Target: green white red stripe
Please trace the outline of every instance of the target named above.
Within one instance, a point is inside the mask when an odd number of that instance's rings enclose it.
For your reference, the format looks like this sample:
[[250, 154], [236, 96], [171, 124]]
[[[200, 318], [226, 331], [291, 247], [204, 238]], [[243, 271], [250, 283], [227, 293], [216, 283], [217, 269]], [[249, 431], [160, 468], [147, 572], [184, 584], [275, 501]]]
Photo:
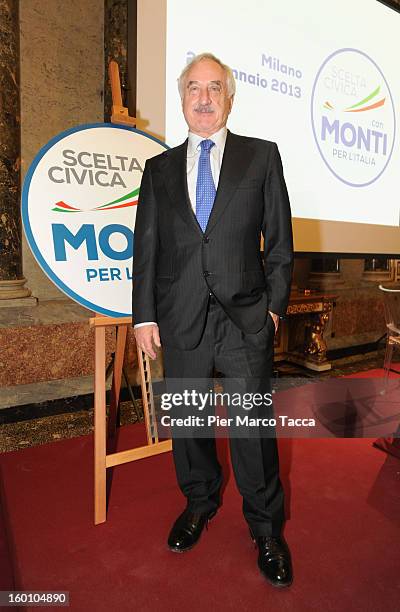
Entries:
[[54, 212], [73, 213], [81, 212], [98, 211], [102, 211], [111, 210], [133, 206], [137, 205], [138, 201], [138, 197], [140, 188], [136, 188], [136, 189], [125, 195], [117, 199], [102, 205], [89, 209], [89, 211], [85, 211], [62, 201], [57, 202], [52, 209]]

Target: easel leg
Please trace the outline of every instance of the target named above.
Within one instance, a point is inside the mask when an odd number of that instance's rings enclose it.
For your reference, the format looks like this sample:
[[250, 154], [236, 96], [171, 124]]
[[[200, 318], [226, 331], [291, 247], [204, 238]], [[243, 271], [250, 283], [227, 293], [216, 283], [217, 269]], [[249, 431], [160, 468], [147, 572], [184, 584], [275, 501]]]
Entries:
[[95, 327], [95, 386], [94, 409], [94, 488], [95, 525], [106, 521], [106, 399], [105, 376], [105, 327]]
[[147, 442], [150, 445], [158, 443], [158, 430], [155, 412], [153, 392], [152, 391], [151, 368], [150, 366], [149, 357], [137, 346], [138, 361], [141, 377], [142, 404], [146, 428]]
[[117, 330], [116, 347], [114, 361], [113, 375], [109, 413], [108, 432], [108, 438], [112, 438], [115, 437], [117, 422], [119, 426], [119, 402], [121, 383], [122, 372], [125, 352], [127, 333], [127, 328], [126, 324], [121, 326], [117, 326]]

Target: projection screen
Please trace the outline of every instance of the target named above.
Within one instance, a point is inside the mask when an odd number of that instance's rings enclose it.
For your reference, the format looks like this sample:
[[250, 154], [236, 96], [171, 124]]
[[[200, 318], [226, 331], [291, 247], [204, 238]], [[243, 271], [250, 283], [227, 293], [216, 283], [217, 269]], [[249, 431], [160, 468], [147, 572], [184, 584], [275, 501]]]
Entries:
[[186, 0], [138, 0], [137, 105], [140, 127], [161, 138], [171, 147], [186, 139], [187, 128], [182, 115], [176, 80], [183, 67], [195, 54], [210, 51], [234, 69], [237, 87], [233, 110], [227, 123], [231, 132], [277, 141], [281, 154], [292, 207], [296, 253], [379, 254], [400, 255], [400, 141], [398, 133], [398, 110], [400, 106], [400, 79], [397, 66], [400, 55], [400, 14], [376, 0], [336, 0], [334, 4], [311, 0], [300, 3], [296, 0], [248, 0], [245, 4], [238, 0], [204, 0], [200, 3]]

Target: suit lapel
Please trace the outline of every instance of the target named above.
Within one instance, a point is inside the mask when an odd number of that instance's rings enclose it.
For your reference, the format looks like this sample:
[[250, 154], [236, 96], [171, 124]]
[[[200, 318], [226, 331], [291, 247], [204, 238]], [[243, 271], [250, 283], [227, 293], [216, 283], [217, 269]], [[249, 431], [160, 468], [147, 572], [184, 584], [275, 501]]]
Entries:
[[249, 147], [245, 139], [228, 131], [216, 196], [207, 226], [206, 233], [210, 232], [216, 224], [230, 201], [236, 189], [246, 172], [252, 161], [254, 154], [253, 148]]
[[183, 144], [168, 151], [163, 160], [162, 164], [162, 173], [170, 199], [175, 208], [185, 222], [196, 229], [201, 233], [201, 229], [193, 212], [189, 197], [187, 183], [187, 172], [186, 167], [187, 147], [188, 141], [186, 140]]
[[[205, 233], [209, 233], [219, 220], [251, 163], [255, 152], [247, 143], [245, 139], [228, 131], [216, 196]], [[162, 173], [171, 202], [184, 221], [190, 226], [202, 234], [201, 229], [193, 212], [188, 193], [186, 164], [187, 148], [188, 140], [181, 145], [169, 150], [162, 161]]]

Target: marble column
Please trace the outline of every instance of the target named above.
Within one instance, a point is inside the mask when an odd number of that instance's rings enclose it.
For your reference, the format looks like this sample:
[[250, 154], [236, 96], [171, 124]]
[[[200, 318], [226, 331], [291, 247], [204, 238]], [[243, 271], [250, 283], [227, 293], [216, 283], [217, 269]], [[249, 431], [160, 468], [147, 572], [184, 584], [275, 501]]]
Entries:
[[[128, 5], [132, 0], [105, 0], [104, 5], [104, 58], [105, 62], [104, 79], [104, 121], [109, 123], [111, 115], [112, 99], [108, 73], [108, 67], [110, 60], [115, 60], [119, 65], [123, 105], [128, 106], [128, 86], [127, 63], [128, 11]], [[132, 108], [130, 110], [132, 115]]]
[[19, 71], [19, 0], [0, 0], [0, 21], [1, 25], [0, 36], [0, 307], [2, 300], [24, 298], [30, 295], [30, 290], [24, 286], [26, 280], [23, 276], [22, 263], [20, 196], [20, 106]]

